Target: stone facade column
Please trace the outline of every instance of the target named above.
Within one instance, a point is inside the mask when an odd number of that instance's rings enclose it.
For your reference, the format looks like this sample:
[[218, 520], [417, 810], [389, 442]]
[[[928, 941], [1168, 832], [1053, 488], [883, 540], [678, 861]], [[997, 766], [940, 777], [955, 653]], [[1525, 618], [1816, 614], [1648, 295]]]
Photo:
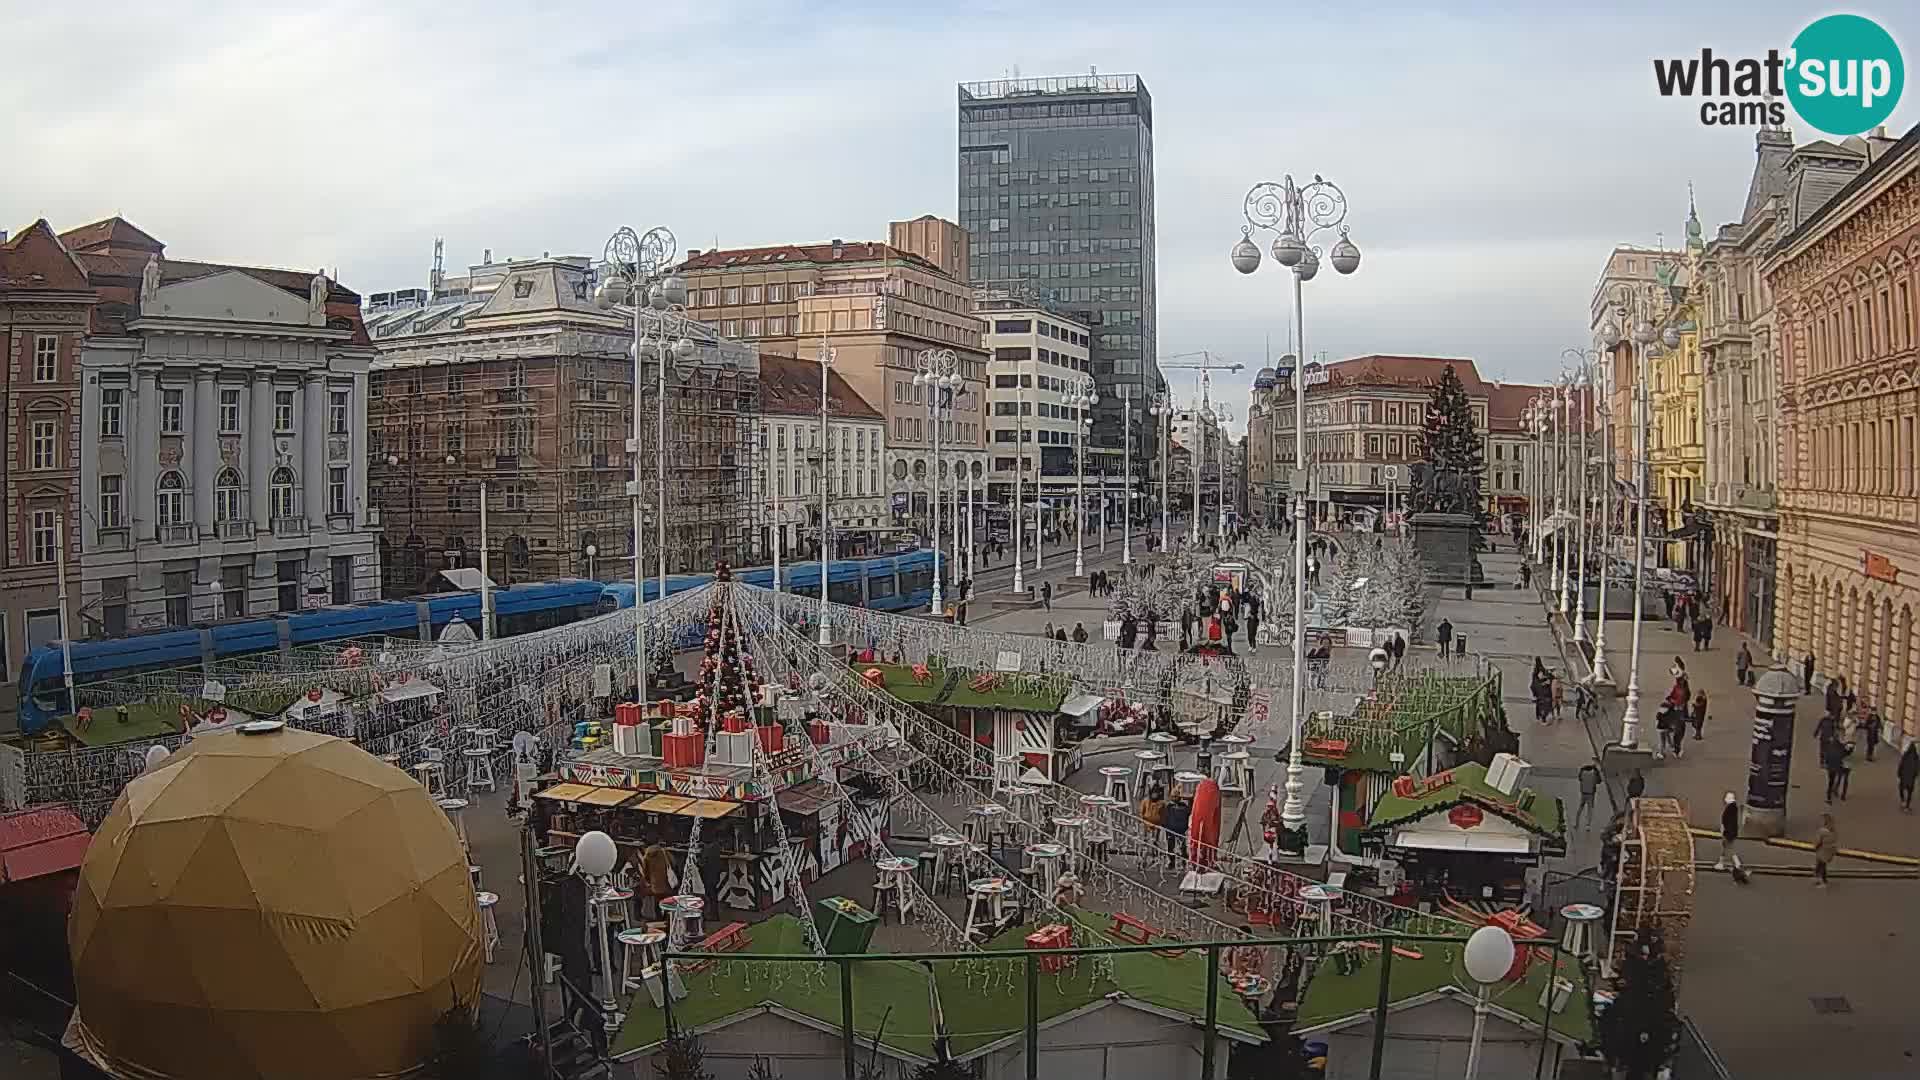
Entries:
[[360, 374], [355, 376], [350, 392], [349, 407], [350, 445], [347, 465], [349, 478], [348, 506], [354, 517], [352, 528], [356, 532], [363, 528], [368, 516], [365, 509], [371, 505], [368, 495], [367, 480], [368, 458], [367, 387], [367, 375]]
[[133, 429], [126, 441], [130, 461], [133, 471], [131, 500], [136, 539], [151, 540], [157, 537], [157, 504], [158, 456], [160, 443], [159, 392], [156, 372], [142, 369], [137, 376]]
[[274, 464], [274, 388], [269, 370], [259, 369], [254, 372], [250, 395], [250, 420], [246, 436], [248, 446], [250, 515], [257, 531], [271, 529], [269, 483]]
[[217, 435], [218, 421], [214, 377], [212, 370], [200, 370], [195, 374], [190, 433], [194, 491], [194, 518], [201, 536], [209, 536], [215, 533], [214, 510], [215, 481], [221, 467], [217, 451]]
[[328, 464], [325, 447], [327, 391], [324, 373], [315, 372], [306, 375], [301, 393], [302, 414], [300, 420], [300, 483], [304, 492], [305, 514], [313, 529], [322, 531], [326, 526]]

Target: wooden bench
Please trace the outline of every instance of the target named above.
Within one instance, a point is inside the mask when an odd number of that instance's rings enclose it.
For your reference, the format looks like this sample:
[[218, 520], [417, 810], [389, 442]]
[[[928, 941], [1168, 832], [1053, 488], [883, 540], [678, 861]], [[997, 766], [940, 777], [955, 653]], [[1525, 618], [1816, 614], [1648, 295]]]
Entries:
[[[734, 922], [706, 936], [699, 945], [699, 950], [715, 956], [743, 950], [752, 940], [748, 931], [748, 923]], [[711, 956], [688, 962], [683, 960], [685, 974], [697, 974], [714, 966], [717, 961]]]

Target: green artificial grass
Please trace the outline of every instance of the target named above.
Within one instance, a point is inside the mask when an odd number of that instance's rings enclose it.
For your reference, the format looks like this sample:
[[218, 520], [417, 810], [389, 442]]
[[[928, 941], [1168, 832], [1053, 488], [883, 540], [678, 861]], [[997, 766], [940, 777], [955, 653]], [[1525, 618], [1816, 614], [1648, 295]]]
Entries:
[[960, 707], [1050, 714], [1057, 713], [1072, 687], [1066, 677], [1023, 674], [1000, 674], [992, 688], [982, 691], [974, 690], [971, 683], [980, 673], [966, 669], [931, 667], [928, 682], [916, 680], [911, 666], [884, 664], [859, 665], [861, 673], [873, 667], [882, 672], [887, 692], [902, 702], [915, 705]]
[[[1369, 949], [1350, 973], [1341, 973], [1339, 958], [1330, 955], [1322, 959], [1313, 974], [1299, 1009], [1295, 1030], [1308, 1030], [1368, 1012], [1377, 1007], [1381, 957]], [[1390, 972], [1389, 1002], [1395, 1004], [1451, 986], [1460, 990], [1469, 1002], [1479, 989], [1466, 973], [1461, 956], [1463, 945], [1450, 942], [1417, 942], [1403, 946], [1423, 953], [1418, 961], [1395, 955]], [[1548, 957], [1536, 954], [1520, 981], [1495, 985], [1489, 1003], [1526, 1018], [1531, 1023], [1544, 1026], [1546, 1014], [1539, 1004], [1548, 976]], [[1552, 1016], [1552, 1030], [1584, 1043], [1593, 1038], [1588, 1002], [1589, 990], [1583, 968], [1573, 957], [1561, 956], [1559, 975], [1574, 985], [1567, 1007]], [[1392, 1021], [1389, 1017], [1388, 1034], [1392, 1035]]]
[[1416, 781], [1416, 794], [1404, 798], [1389, 790], [1376, 803], [1368, 828], [1373, 829], [1401, 824], [1467, 802], [1506, 818], [1539, 835], [1564, 842], [1563, 812], [1559, 799], [1534, 791], [1531, 806], [1519, 806], [1519, 795], [1533, 790], [1523, 788], [1511, 797], [1491, 787], [1485, 780], [1486, 767], [1469, 761], [1450, 770], [1451, 782], [1428, 791], [1423, 782]]
[[83, 731], [74, 715], [61, 716], [59, 725], [72, 738], [86, 747], [102, 747], [130, 741], [151, 739], [180, 733], [181, 727], [178, 704], [168, 705], [135, 703], [124, 706], [124, 713], [110, 707], [92, 710], [90, 724]]
[[[696, 1028], [765, 1004], [776, 1004], [838, 1030], [841, 1021], [839, 965], [825, 959], [825, 980], [805, 978], [806, 963], [768, 963], [751, 972], [746, 962], [754, 955], [804, 953], [800, 923], [782, 914], [749, 928], [754, 941], [727, 963], [684, 979], [687, 997], [673, 1004], [674, 1022], [682, 1028]], [[1063, 974], [1040, 974], [1038, 1013], [1042, 1023], [1118, 992], [1158, 1007], [1200, 1020], [1205, 1010], [1205, 956], [1199, 952], [1172, 958], [1145, 953], [1113, 956], [1113, 978], [1095, 977], [1093, 958], [1085, 956]], [[933, 1059], [934, 1028], [925, 967], [905, 957], [852, 963], [854, 1028], [857, 1042], [869, 1047], [877, 1031], [887, 1048], [924, 1060]], [[933, 967], [952, 1053], [964, 1055], [1022, 1030], [1025, 1016], [1024, 967], [1016, 960], [995, 967], [990, 989], [968, 979], [959, 962], [936, 962]], [[642, 990], [632, 998], [631, 1010], [609, 1052], [615, 1058], [651, 1046], [665, 1038], [665, 1015]], [[1267, 1038], [1247, 1008], [1222, 979], [1217, 1005], [1218, 1024], [1257, 1041]], [[982, 953], [1022, 949], [1033, 926], [1013, 928], [989, 943]], [[1089, 923], [1106, 918], [1088, 911]]]

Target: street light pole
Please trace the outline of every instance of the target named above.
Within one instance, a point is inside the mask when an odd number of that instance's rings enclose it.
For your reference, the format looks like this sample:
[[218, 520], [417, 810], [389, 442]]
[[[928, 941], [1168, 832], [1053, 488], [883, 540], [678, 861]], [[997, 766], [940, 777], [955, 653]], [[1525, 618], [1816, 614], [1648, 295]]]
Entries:
[[1575, 609], [1572, 632], [1577, 643], [1586, 641], [1585, 571], [1589, 555], [1589, 533], [1588, 520], [1590, 509], [1589, 463], [1587, 431], [1592, 411], [1592, 381], [1589, 350], [1571, 349], [1562, 354], [1576, 361], [1577, 386], [1579, 390], [1576, 412], [1579, 444], [1578, 543], [1578, 554], [1575, 565]]
[[[828, 456], [831, 440], [828, 424], [828, 386], [830, 369], [837, 355], [829, 340], [822, 338], [816, 357], [820, 370], [820, 433], [821, 449], [819, 466], [821, 481], [820, 516], [820, 589], [818, 627], [816, 645], [827, 648], [831, 643], [828, 609], [830, 548], [829, 493], [831, 472], [828, 467]], [[938, 578], [936, 573], [934, 594], [938, 595]]]
[[1168, 394], [1164, 390], [1156, 392], [1148, 411], [1159, 423], [1160, 464], [1161, 488], [1159, 503], [1160, 517], [1160, 551], [1165, 554], [1169, 542], [1170, 494], [1169, 456], [1172, 403]]
[[[1611, 516], [1615, 477], [1610, 407], [1596, 409], [1601, 421], [1601, 450], [1605, 466], [1601, 471], [1602, 497], [1600, 511], [1598, 606], [1591, 677], [1595, 685], [1612, 686], [1614, 681], [1606, 656], [1607, 602], [1610, 569], [1612, 560], [1610, 544]], [[1611, 361], [1612, 351], [1619, 343], [1618, 327], [1610, 321], [1598, 342], [1606, 351], [1596, 354], [1601, 376], [1602, 397], [1610, 402], [1612, 389]]]
[[1560, 463], [1556, 509], [1563, 522], [1556, 534], [1558, 611], [1564, 620], [1571, 610], [1567, 582], [1572, 572], [1572, 552], [1568, 543], [1571, 524], [1567, 509], [1572, 486], [1572, 471], [1570, 463], [1570, 379], [1563, 373], [1559, 381], [1558, 401], [1559, 407], [1559, 423], [1556, 438], [1557, 455]]
[[1226, 512], [1225, 497], [1227, 481], [1227, 460], [1230, 441], [1228, 426], [1231, 419], [1230, 409], [1223, 405], [1216, 410], [1215, 416], [1219, 423], [1219, 455], [1221, 459], [1217, 474], [1217, 536], [1224, 548], [1226, 534]]
[[1075, 420], [1076, 493], [1075, 554], [1074, 577], [1085, 578], [1084, 553], [1085, 511], [1086, 507], [1084, 490], [1086, 441], [1092, 425], [1091, 409], [1098, 401], [1095, 381], [1091, 375], [1085, 375], [1080, 379], [1072, 392], [1067, 395], [1067, 404], [1073, 409]]
[[1023, 373], [1016, 373], [1016, 433], [1014, 467], [1015, 476], [1011, 514], [1014, 549], [1012, 591], [1019, 596], [1025, 596], [1022, 560], [1022, 520], [1024, 513], [1024, 491], [1025, 441]]
[[944, 616], [940, 538], [940, 475], [939, 432], [942, 391], [955, 392], [961, 384], [957, 355], [952, 349], [927, 349], [919, 354], [920, 370], [914, 377], [914, 381], [928, 390], [932, 429], [932, 465], [929, 475], [932, 498], [934, 571], [931, 595], [931, 614]]
[[1122, 565], [1130, 565], [1133, 561], [1131, 549], [1131, 500], [1132, 494], [1131, 449], [1131, 396], [1123, 398], [1123, 476]]
[[1643, 314], [1634, 323], [1631, 336], [1636, 349], [1636, 459], [1634, 463], [1636, 503], [1633, 597], [1634, 603], [1629, 680], [1622, 723], [1621, 746], [1628, 749], [1637, 748], [1640, 713], [1639, 672], [1642, 640], [1648, 483], [1646, 464], [1648, 409], [1646, 361], [1649, 347], [1655, 338], [1654, 326]]
[[1357, 271], [1362, 254], [1348, 237], [1344, 222], [1348, 206], [1343, 191], [1317, 175], [1305, 189], [1297, 187], [1289, 174], [1281, 183], [1255, 184], [1244, 201], [1248, 225], [1230, 255], [1237, 271], [1248, 275], [1258, 268], [1262, 252], [1249, 238], [1253, 227], [1277, 232], [1271, 251], [1277, 264], [1293, 270], [1294, 314], [1298, 350], [1294, 365], [1295, 466], [1292, 479], [1294, 526], [1294, 607], [1291, 733], [1282, 821], [1289, 830], [1301, 830], [1305, 821], [1302, 738], [1305, 715], [1305, 609], [1307, 514], [1305, 419], [1305, 345], [1301, 287], [1318, 273], [1320, 251], [1310, 243], [1319, 231], [1339, 229], [1340, 238], [1328, 255], [1336, 271], [1345, 276]]

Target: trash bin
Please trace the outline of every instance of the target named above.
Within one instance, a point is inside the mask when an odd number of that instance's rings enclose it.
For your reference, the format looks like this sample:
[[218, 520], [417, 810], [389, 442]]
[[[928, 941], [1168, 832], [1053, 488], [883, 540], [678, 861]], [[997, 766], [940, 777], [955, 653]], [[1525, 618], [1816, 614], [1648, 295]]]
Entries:
[[1455, 643], [1455, 654], [1461, 656], [1465, 655], [1467, 648], [1467, 637], [1462, 634], [1457, 634], [1454, 639]]

